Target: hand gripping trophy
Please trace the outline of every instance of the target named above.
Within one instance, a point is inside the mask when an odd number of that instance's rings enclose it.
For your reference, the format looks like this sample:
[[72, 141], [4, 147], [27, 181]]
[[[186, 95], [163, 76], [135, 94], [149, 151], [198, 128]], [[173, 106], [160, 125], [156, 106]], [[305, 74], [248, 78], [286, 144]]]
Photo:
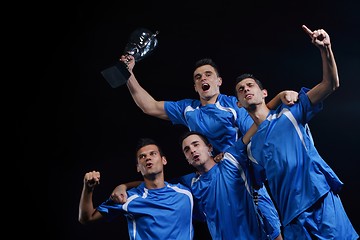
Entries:
[[[157, 46], [158, 42], [156, 37], [159, 33], [158, 31], [154, 34], [147, 29], [143, 28], [139, 28], [134, 31], [130, 34], [129, 41], [124, 49], [125, 54], [132, 55], [136, 62], [140, 61], [151, 53]], [[117, 61], [114, 65], [102, 71], [101, 73], [103, 76], [111, 86], [112, 88], [116, 88], [126, 83], [131, 74], [127, 69], [127, 67], [122, 61]]]

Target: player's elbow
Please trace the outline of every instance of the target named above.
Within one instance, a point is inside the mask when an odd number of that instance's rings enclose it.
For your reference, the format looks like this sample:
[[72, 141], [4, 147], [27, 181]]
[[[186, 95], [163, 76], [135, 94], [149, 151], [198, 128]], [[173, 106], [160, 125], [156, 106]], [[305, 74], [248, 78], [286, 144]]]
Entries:
[[332, 90], [334, 91], [338, 89], [340, 86], [339, 77], [336, 73], [336, 75], [332, 82], [333, 83], [332, 86]]
[[143, 108], [141, 108], [142, 112], [147, 115], [153, 116], [154, 113], [153, 112], [151, 109]]
[[339, 80], [337, 80], [333, 85], [333, 91], [336, 91], [340, 86]]
[[81, 224], [86, 225], [88, 221], [87, 222], [84, 218], [80, 217], [79, 216], [78, 220]]
[[80, 213], [78, 217], [78, 220], [81, 224], [85, 225], [91, 221], [91, 217]]

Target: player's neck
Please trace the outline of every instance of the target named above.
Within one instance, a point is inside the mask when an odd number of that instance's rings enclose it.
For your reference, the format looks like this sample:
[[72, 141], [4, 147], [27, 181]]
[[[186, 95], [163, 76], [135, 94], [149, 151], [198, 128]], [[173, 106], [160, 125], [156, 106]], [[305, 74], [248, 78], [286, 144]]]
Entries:
[[217, 100], [220, 93], [217, 93], [211, 96], [205, 97], [200, 97], [200, 101], [202, 106], [205, 106], [209, 104], [215, 104]]
[[156, 189], [165, 187], [165, 185], [164, 178], [162, 177], [157, 177], [159, 178], [152, 179], [148, 179], [144, 178], [144, 180], [146, 188], [151, 189]]
[[248, 111], [250, 116], [251, 116], [253, 120], [256, 125], [260, 125], [263, 121], [265, 121], [270, 111], [270, 109], [264, 104], [258, 104], [260, 105], [252, 106], [251, 110]]

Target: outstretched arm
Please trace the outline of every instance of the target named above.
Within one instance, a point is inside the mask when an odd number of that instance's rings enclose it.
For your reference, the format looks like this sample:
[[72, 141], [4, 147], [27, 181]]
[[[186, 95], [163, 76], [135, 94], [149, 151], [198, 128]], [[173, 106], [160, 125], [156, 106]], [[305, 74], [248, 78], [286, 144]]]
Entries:
[[127, 200], [127, 194], [126, 190], [132, 188], [139, 186], [142, 182], [143, 181], [134, 181], [132, 182], [125, 183], [117, 186], [115, 188], [111, 194], [111, 196], [110, 196], [113, 201], [117, 203], [124, 204]]
[[94, 221], [98, 220], [103, 217], [102, 216], [100, 212], [99, 212], [94, 208], [92, 199], [93, 195], [93, 191], [95, 187], [96, 186], [100, 184], [100, 172], [94, 171], [85, 174], [83, 182], [83, 187], [80, 200], [79, 207], [79, 214], [78, 218], [79, 222], [83, 224]]
[[319, 48], [321, 55], [322, 61], [322, 65], [323, 77], [322, 81], [306, 93], [313, 104], [317, 104], [319, 102], [323, 100], [333, 92], [339, 87], [339, 80], [336, 62], [335, 61], [334, 55], [332, 51], [330, 38], [326, 31], [322, 29], [317, 29], [319, 30], [312, 31], [304, 25], [302, 27], [305, 32], [309, 35], [311, 39], [313, 44]]
[[134, 101], [137, 105], [145, 114], [167, 120], [169, 120], [164, 108], [164, 101], [158, 101], [153, 98], [139, 83], [135, 77], [133, 73], [133, 68], [135, 65], [135, 60], [133, 56], [129, 55], [122, 55], [120, 60], [126, 64], [128, 69], [131, 74], [127, 82], [127, 86]]

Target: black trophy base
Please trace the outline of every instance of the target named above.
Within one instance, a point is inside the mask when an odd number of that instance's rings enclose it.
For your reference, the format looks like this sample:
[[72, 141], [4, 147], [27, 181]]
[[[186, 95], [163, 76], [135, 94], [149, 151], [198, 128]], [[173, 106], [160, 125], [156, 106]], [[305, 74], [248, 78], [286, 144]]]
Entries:
[[116, 62], [115, 65], [112, 66], [102, 71], [101, 73], [103, 76], [111, 86], [112, 88], [116, 88], [125, 84], [129, 78], [131, 74], [130, 73], [127, 69], [125, 64], [124, 63], [119, 61], [120, 62]]

